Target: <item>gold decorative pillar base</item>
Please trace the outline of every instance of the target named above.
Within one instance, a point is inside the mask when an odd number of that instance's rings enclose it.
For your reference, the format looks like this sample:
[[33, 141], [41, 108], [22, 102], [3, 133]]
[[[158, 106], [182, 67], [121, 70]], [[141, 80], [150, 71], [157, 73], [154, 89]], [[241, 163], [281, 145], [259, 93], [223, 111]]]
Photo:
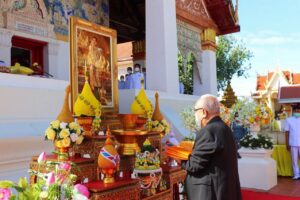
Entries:
[[201, 42], [202, 50], [210, 50], [215, 52], [216, 50], [216, 31], [213, 29], [208, 28], [204, 30], [203, 31], [201, 34]]

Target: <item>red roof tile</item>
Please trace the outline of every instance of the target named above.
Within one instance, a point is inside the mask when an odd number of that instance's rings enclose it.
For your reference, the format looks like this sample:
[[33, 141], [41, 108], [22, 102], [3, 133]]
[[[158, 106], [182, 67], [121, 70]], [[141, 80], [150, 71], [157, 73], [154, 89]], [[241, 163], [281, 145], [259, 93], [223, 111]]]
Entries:
[[280, 94], [279, 98], [282, 99], [289, 99], [300, 98], [300, 85], [293, 85], [291, 86], [285, 86], [280, 88]]
[[257, 85], [256, 90], [264, 90], [267, 88], [265, 88], [267, 77], [268, 76], [257, 76]]
[[293, 84], [300, 84], [300, 73], [294, 73], [292, 74], [293, 76]]

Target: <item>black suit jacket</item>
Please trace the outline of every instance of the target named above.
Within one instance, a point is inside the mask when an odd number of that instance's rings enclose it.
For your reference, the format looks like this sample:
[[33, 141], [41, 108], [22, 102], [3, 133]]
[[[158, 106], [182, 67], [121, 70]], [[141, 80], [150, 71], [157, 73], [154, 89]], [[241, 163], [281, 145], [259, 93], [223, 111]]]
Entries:
[[187, 173], [185, 184], [188, 200], [238, 200], [242, 199], [241, 194], [238, 171], [237, 158], [236, 145], [230, 128], [222, 121], [220, 117], [215, 117], [209, 121], [209, 123], [197, 133], [192, 153], [187, 161], [183, 163], [183, 168], [186, 169]]

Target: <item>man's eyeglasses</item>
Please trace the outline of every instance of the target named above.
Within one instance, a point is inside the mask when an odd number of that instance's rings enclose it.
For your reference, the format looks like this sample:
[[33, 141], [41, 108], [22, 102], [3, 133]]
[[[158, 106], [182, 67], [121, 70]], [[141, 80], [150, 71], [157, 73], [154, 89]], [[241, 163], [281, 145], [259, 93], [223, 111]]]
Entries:
[[204, 109], [200, 107], [201, 108], [194, 108], [194, 112], [198, 111], [199, 110]]

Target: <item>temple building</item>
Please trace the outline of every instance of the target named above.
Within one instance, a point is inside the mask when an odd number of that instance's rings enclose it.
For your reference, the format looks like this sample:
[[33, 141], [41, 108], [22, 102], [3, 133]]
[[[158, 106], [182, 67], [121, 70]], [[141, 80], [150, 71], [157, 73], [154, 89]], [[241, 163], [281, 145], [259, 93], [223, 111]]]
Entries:
[[[29, 1], [15, 0], [9, 1], [0, 1], [0, 61], [0, 65], [13, 66], [17, 63], [21, 65], [32, 69], [36, 66], [34, 76], [5, 73], [0, 73], [0, 91], [1, 95], [0, 114], [0, 150], [8, 153], [0, 158], [0, 179], [27, 174], [28, 164], [33, 153], [37, 155], [41, 150], [52, 151], [52, 144], [39, 142], [50, 121], [55, 119], [62, 105], [65, 88], [70, 82], [69, 17], [74, 16], [96, 24], [117, 30], [117, 42], [120, 46], [127, 42], [131, 42], [131, 47], [119, 47], [118, 60], [119, 72], [137, 62], [147, 69], [147, 94], [153, 103], [155, 90], [160, 92], [161, 111], [176, 131], [184, 135], [182, 125], [178, 123], [181, 110], [188, 105], [192, 105], [199, 95], [209, 93], [217, 95], [216, 54], [216, 36], [239, 32], [240, 28], [238, 21], [238, 4], [236, 0], [234, 7], [232, 0], [93, 0], [89, 1], [67, 0], [33, 0]], [[195, 58], [193, 68], [193, 95], [179, 95], [178, 55], [179, 51], [185, 58], [191, 52]], [[119, 113], [126, 113], [130, 112], [130, 104], [139, 90], [125, 90], [119, 92]], [[277, 75], [284, 78], [286, 75]]]
[[[282, 105], [279, 103], [293, 103], [291, 102], [279, 101], [280, 99], [284, 99], [290, 96], [285, 94], [286, 89], [284, 88], [292, 88], [297, 85], [300, 84], [300, 73], [294, 73], [290, 71], [285, 71], [278, 68], [278, 69], [272, 72], [268, 72], [268, 74], [266, 75], [258, 75], [257, 77], [256, 90], [255, 92], [251, 94], [252, 98], [259, 102], [263, 102], [268, 104], [267, 105], [271, 108], [274, 113], [282, 111]], [[280, 96], [280, 89], [281, 87], [283, 90], [282, 95], [284, 96]], [[287, 93], [291, 93], [290, 91]]]

